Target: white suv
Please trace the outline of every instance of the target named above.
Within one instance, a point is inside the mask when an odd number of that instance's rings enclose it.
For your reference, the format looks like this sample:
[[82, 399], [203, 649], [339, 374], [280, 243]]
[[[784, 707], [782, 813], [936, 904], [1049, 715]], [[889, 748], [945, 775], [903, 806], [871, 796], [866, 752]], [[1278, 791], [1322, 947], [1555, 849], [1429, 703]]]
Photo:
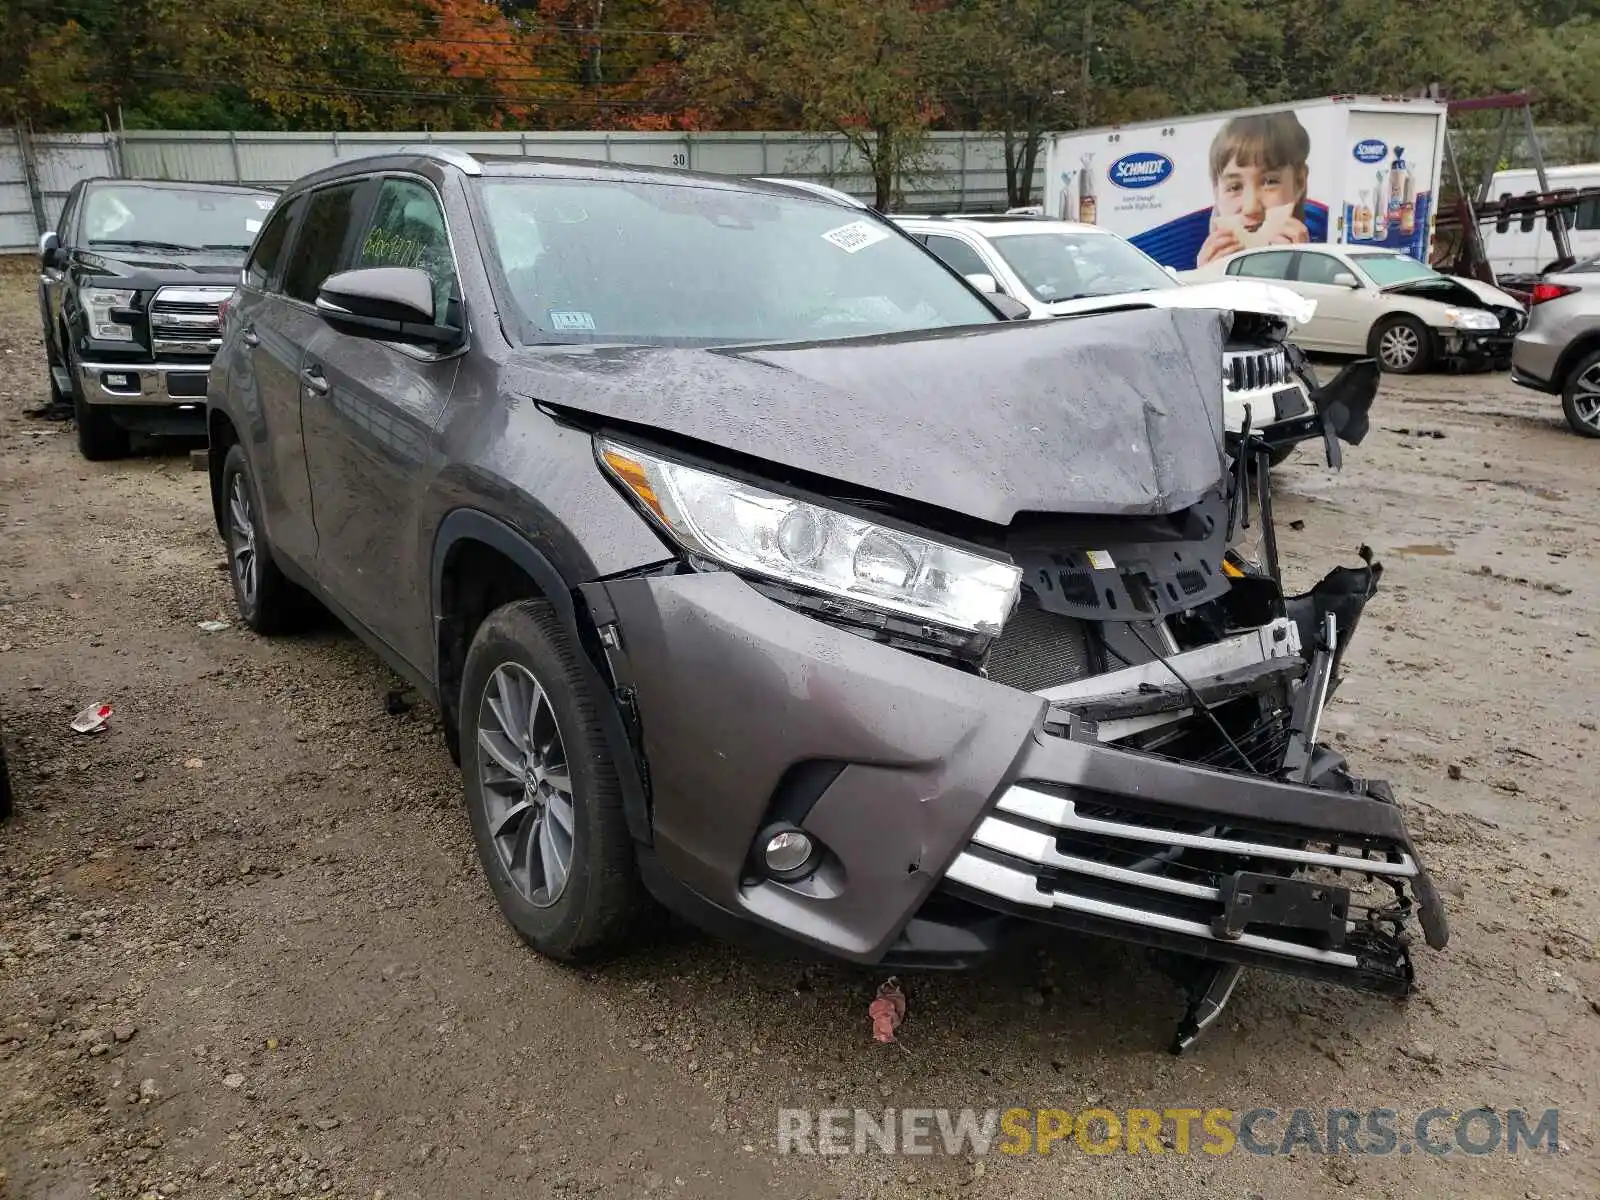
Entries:
[[1256, 430], [1309, 412], [1308, 394], [1281, 340], [1313, 316], [1316, 304], [1282, 287], [1232, 279], [1206, 285], [1185, 285], [1125, 239], [1095, 226], [1015, 214], [954, 216], [894, 216], [895, 222], [982, 290], [999, 291], [1026, 305], [1035, 319], [1133, 307], [1215, 308], [1236, 313], [1233, 333], [1225, 350], [1225, 417], [1229, 430], [1241, 429], [1247, 405]]

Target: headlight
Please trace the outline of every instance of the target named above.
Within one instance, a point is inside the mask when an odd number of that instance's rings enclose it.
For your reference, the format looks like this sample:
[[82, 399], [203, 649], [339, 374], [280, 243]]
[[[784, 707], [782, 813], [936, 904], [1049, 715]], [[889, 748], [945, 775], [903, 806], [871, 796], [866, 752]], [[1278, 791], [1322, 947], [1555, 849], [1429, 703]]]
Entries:
[[1014, 565], [661, 458], [605, 440], [598, 441], [600, 456], [608, 472], [631, 494], [652, 520], [686, 551], [725, 566], [884, 611], [972, 633], [998, 633], [1018, 599], [1021, 571]]
[[1492, 314], [1483, 310], [1448, 307], [1446, 311], [1446, 323], [1457, 328], [1482, 331], [1495, 330], [1499, 328], [1499, 320]]
[[82, 294], [88, 318], [91, 337], [98, 340], [134, 341], [134, 332], [132, 326], [114, 322], [110, 314], [112, 309], [124, 309], [132, 306], [136, 293], [132, 290], [88, 288]]

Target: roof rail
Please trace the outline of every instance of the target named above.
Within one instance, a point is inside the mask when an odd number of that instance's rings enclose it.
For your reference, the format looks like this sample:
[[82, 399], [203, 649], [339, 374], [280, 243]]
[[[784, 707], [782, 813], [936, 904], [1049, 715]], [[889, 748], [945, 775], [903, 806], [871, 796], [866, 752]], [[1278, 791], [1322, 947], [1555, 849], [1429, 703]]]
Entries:
[[469, 175], [478, 176], [482, 174], [482, 166], [476, 158], [467, 152], [452, 147], [429, 143], [403, 145], [394, 153], [403, 154], [411, 154], [433, 158], [456, 167]]
[[757, 181], [780, 186], [789, 187], [805, 191], [857, 209], [865, 209], [870, 208], [866, 203], [842, 191], [813, 181], [779, 177], [764, 177], [757, 177]]

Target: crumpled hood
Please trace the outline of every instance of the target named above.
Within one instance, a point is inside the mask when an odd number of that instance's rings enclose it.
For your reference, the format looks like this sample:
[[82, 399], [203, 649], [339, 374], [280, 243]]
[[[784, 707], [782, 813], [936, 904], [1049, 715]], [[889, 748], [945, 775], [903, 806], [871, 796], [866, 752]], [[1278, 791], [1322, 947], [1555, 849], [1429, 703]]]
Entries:
[[1282, 286], [1243, 280], [1228, 279], [1194, 284], [1181, 283], [1170, 288], [1100, 297], [1086, 297], [1051, 305], [1051, 314], [1059, 316], [1135, 306], [1175, 309], [1199, 309], [1257, 313], [1277, 317], [1289, 322], [1291, 330], [1310, 321], [1315, 313], [1316, 301], [1302, 296]]
[[1515, 297], [1494, 286], [1469, 277], [1448, 276], [1437, 279], [1392, 286], [1384, 291], [1459, 307], [1476, 308], [1502, 307], [1524, 312], [1526, 307]]
[[1222, 319], [1215, 312], [1150, 309], [1061, 321], [1018, 322], [848, 340], [727, 349], [546, 345], [522, 350], [508, 366], [504, 387], [557, 409], [671, 435], [847, 485], [931, 505], [1004, 527], [1022, 512], [1124, 515], [1172, 513], [1192, 505], [1220, 480], [1225, 463], [1222, 398]]

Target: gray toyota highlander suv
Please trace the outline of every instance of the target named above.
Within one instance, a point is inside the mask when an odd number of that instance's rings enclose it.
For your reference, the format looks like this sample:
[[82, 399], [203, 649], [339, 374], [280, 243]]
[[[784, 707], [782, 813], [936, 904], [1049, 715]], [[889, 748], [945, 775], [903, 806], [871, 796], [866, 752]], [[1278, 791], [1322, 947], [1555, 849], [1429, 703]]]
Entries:
[[[287, 188], [260, 234], [227, 315], [208, 397], [212, 493], [243, 621], [263, 634], [288, 628], [314, 596], [427, 693], [444, 717], [487, 879], [507, 919], [540, 952], [570, 960], [616, 948], [653, 899], [722, 933], [765, 933], [843, 959], [897, 967], [967, 965], [1010, 934], [1058, 925], [1162, 950], [1190, 988], [1180, 1049], [1216, 1016], [1244, 965], [1268, 966], [1398, 996], [1412, 989], [1412, 923], [1442, 947], [1445, 917], [1388, 785], [1356, 774], [1316, 733], [1347, 644], [1382, 571], [1369, 557], [1290, 597], [1279, 582], [1264, 438], [1223, 429], [1221, 313], [1154, 309], [1047, 322], [1016, 322], [892, 224], [826, 188], [590, 163], [488, 159], [424, 149], [329, 167]], [[1358, 441], [1378, 375], [1368, 359], [1316, 390], [1310, 423]], [[1242, 554], [1236, 532], [1249, 524], [1260, 552]]]

